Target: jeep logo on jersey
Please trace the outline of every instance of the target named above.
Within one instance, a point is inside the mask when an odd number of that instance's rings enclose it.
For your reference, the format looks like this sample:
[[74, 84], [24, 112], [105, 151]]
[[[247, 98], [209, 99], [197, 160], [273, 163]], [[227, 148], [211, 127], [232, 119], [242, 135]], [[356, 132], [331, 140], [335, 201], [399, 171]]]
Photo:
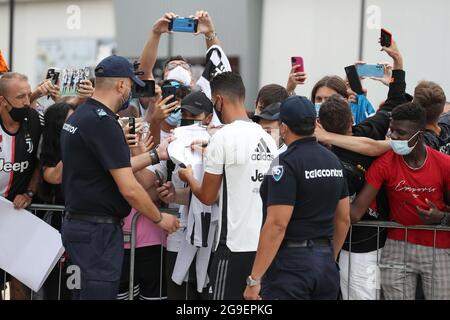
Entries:
[[264, 174], [263, 173], [258, 171], [259, 170], [256, 170], [255, 175], [251, 177], [251, 180], [254, 182], [258, 182], [256, 181], [262, 182], [264, 178]]
[[255, 161], [257, 160], [260, 161], [260, 160], [267, 161], [273, 161], [275, 157], [271, 154], [270, 150], [267, 145], [263, 138], [261, 138], [255, 150], [255, 153], [252, 154], [251, 159]]
[[18, 163], [20, 162], [15, 163], [5, 162], [5, 160], [4, 159], [0, 159], [0, 171], [9, 172], [13, 171], [16, 172], [24, 172], [29, 166], [29, 161], [25, 161]]
[[32, 153], [34, 148], [32, 140], [30, 137], [27, 137], [26, 139], [27, 151], [28, 153]]

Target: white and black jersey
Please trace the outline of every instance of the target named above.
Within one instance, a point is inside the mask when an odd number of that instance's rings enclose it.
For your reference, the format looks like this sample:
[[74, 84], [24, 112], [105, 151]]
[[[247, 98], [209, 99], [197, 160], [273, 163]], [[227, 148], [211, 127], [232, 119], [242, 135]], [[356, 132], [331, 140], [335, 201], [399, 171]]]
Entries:
[[30, 108], [28, 117], [25, 118], [16, 134], [9, 133], [0, 119], [0, 195], [10, 201], [14, 201], [15, 196], [26, 192], [34, 171], [37, 164], [37, 151], [42, 130], [38, 112]]
[[221, 213], [221, 222], [219, 226], [220, 243], [225, 244], [233, 252], [247, 252], [256, 251], [262, 222], [262, 203], [259, 193], [261, 183], [272, 162], [278, 154], [276, 145], [272, 137], [262, 129], [260, 125], [247, 121], [238, 120], [225, 126], [212, 136], [207, 151], [205, 172], [218, 175], [223, 175], [219, 208]]

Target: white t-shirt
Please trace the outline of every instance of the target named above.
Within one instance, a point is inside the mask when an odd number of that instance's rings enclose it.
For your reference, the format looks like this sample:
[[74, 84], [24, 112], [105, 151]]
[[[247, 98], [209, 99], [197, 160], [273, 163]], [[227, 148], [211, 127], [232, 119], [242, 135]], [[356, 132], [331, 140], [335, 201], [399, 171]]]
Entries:
[[[188, 207], [183, 205], [179, 205], [175, 203], [171, 203], [167, 206], [171, 209], [179, 209], [180, 228], [175, 232], [168, 235], [167, 240], [167, 250], [171, 252], [178, 252], [180, 246], [183, 241], [184, 237], [184, 231], [187, 225], [187, 221]], [[158, 164], [147, 167], [147, 169], [155, 173], [156, 171], [160, 174], [162, 179], [166, 182], [168, 178], [168, 172], [167, 161], [162, 161]], [[172, 173], [172, 183], [175, 188], [183, 188], [187, 185], [179, 178], [178, 173], [179, 167], [180, 166], [176, 165]], [[165, 132], [161, 130], [160, 137], [161, 141], [165, 140], [170, 134]], [[164, 208], [160, 210], [164, 212]]]
[[207, 150], [205, 172], [218, 175], [223, 175], [219, 207], [221, 215], [218, 236], [222, 242], [226, 239], [226, 245], [233, 252], [247, 252], [256, 251], [262, 222], [262, 203], [259, 192], [262, 181], [272, 162], [278, 154], [277, 147], [272, 137], [262, 129], [260, 125], [247, 121], [238, 120], [225, 126], [212, 136]]

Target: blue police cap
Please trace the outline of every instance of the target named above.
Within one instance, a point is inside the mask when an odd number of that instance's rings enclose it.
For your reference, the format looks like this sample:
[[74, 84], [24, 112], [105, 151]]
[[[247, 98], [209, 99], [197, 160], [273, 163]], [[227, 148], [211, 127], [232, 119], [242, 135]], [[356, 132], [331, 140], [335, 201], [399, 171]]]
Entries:
[[126, 58], [114, 55], [107, 57], [100, 62], [95, 69], [95, 77], [106, 77], [129, 78], [141, 87], [145, 87], [145, 83], [137, 77], [133, 66]]
[[290, 128], [294, 127], [299, 128], [312, 127], [315, 123], [317, 114], [316, 113], [314, 104], [307, 98], [303, 96], [292, 96], [283, 101], [280, 107], [280, 112], [277, 119], [286, 124]]

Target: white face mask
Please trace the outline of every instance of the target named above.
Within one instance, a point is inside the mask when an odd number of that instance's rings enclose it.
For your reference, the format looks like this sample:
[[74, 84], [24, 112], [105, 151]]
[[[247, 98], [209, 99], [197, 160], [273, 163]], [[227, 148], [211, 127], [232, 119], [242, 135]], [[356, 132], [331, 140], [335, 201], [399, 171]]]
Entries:
[[407, 155], [411, 153], [412, 151], [416, 146], [418, 142], [418, 141], [411, 147], [409, 147], [408, 143], [421, 131], [419, 131], [413, 135], [409, 140], [390, 140], [390, 144], [392, 149], [396, 154], [401, 155]]
[[184, 85], [186, 86], [190, 86], [192, 81], [192, 79], [191, 75], [189, 71], [180, 66], [175, 67], [175, 68], [168, 72], [166, 79], [171, 79], [176, 80], [180, 82]]

